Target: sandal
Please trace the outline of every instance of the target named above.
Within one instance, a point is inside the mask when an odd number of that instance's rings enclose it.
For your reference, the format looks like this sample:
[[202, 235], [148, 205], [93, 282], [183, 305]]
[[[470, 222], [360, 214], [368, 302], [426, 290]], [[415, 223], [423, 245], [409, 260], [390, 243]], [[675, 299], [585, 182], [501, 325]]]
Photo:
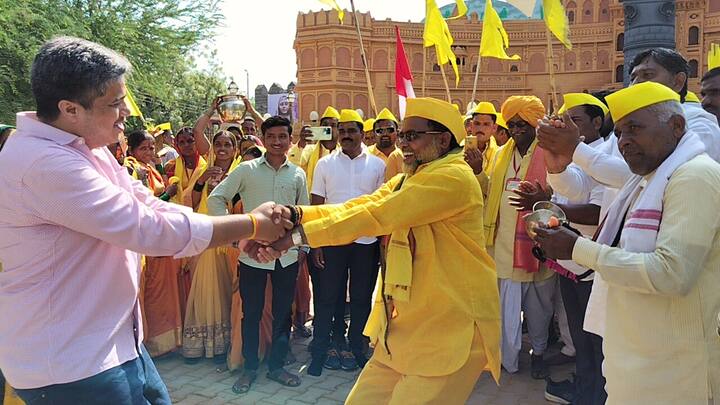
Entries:
[[257, 372], [249, 370], [244, 370], [233, 385], [232, 387], [232, 391], [237, 394], [243, 394], [248, 392], [252, 384], [257, 377]]
[[287, 387], [297, 387], [301, 384], [301, 380], [298, 376], [288, 372], [282, 368], [276, 370], [268, 372], [266, 376], [269, 379], [277, 382]]

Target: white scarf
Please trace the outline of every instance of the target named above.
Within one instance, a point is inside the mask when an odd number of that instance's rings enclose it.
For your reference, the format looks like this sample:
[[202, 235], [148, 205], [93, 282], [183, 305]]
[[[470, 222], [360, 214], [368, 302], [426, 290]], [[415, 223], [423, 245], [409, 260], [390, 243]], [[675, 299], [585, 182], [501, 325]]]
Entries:
[[[663, 161], [647, 184], [643, 176], [634, 175], [627, 181], [610, 207], [596, 242], [610, 246], [618, 232], [625, 213], [627, 213], [619, 245], [625, 250], [632, 252], [641, 252], [645, 253], [654, 251], [662, 217], [664, 193], [670, 178], [678, 167], [695, 157], [705, 152], [705, 147], [699, 136], [688, 130], [680, 141], [673, 153]], [[637, 197], [637, 202], [631, 211], [628, 210]]]

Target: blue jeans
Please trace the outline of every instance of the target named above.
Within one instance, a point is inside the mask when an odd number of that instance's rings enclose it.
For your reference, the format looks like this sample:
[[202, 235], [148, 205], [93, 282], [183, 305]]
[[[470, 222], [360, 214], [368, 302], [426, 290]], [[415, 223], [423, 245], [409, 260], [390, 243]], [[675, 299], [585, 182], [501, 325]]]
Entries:
[[156, 404], [171, 404], [169, 393], [143, 344], [139, 357], [95, 375], [78, 381], [32, 389], [17, 389], [16, 392], [27, 405], [37, 404], [41, 405], [102, 404], [127, 405]]

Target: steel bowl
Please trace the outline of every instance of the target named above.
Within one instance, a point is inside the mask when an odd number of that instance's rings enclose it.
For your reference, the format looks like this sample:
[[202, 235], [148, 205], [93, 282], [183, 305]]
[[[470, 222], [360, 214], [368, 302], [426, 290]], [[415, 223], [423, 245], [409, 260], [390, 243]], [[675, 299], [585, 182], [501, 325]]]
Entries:
[[525, 222], [525, 228], [528, 235], [534, 240], [537, 234], [532, 230], [541, 224], [545, 225], [549, 222], [550, 218], [554, 216], [559, 219], [555, 212], [547, 209], [539, 209], [532, 212], [533, 213], [526, 214], [523, 218]]
[[567, 222], [567, 217], [563, 210], [557, 205], [551, 202], [547, 201], [539, 201], [533, 205], [533, 212], [542, 209], [552, 211], [557, 219], [562, 223]]

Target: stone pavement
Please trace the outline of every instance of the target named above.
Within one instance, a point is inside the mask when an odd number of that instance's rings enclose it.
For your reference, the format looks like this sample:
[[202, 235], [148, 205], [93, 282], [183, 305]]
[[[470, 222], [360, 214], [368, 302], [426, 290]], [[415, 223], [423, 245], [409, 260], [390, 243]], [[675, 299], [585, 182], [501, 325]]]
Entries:
[[[325, 405], [342, 404], [357, 378], [359, 371], [353, 372], [324, 370], [321, 377], [308, 376], [305, 371], [310, 359], [307, 347], [310, 339], [300, 340], [292, 339], [292, 350], [299, 361], [289, 366], [287, 370], [301, 374], [302, 385], [295, 388], [288, 388], [266, 378], [266, 365], [262, 364], [258, 374], [258, 378], [248, 393], [240, 395], [234, 394], [231, 389], [239, 371], [217, 373], [212, 361], [206, 360], [194, 365], [187, 365], [179, 354], [172, 354], [155, 359], [155, 363], [169, 390], [174, 403], [178, 405], [260, 404], [291, 405], [320, 404]], [[520, 372], [513, 375], [502, 373], [500, 387], [496, 385], [488, 373], [482, 374], [467, 404], [508, 405], [525, 405], [548, 404], [544, 398], [545, 381], [532, 380], [529, 375], [529, 365], [528, 344], [524, 341], [520, 362]], [[563, 366], [551, 369], [555, 380], [566, 379], [573, 366]], [[557, 346], [549, 351], [556, 352]]]

